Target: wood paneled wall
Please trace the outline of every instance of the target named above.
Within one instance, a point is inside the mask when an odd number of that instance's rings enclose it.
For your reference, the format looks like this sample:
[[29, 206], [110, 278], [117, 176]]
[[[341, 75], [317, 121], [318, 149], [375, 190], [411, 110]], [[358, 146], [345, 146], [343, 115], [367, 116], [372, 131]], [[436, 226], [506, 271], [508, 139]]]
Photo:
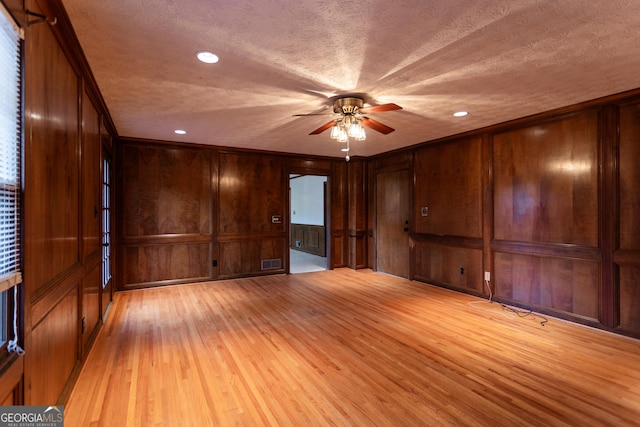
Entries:
[[[4, 2], [25, 31], [24, 51], [24, 110], [23, 269], [23, 283], [21, 287], [24, 315], [20, 326], [23, 333], [22, 346], [26, 352], [0, 375], [0, 384], [11, 384], [17, 378], [22, 380], [7, 396], [4, 385], [0, 391], [3, 404], [52, 405], [64, 402], [101, 323], [101, 214], [101, 168], [103, 136], [113, 134], [110, 119], [75, 38], [60, 2], [28, 0]], [[57, 19], [57, 26], [44, 22], [26, 26], [25, 9]]]
[[219, 195], [216, 207], [219, 212], [220, 220], [218, 230], [220, 253], [219, 262], [220, 278], [226, 278], [286, 271], [286, 261], [288, 254], [288, 234], [287, 230], [288, 206], [288, 176], [285, 159], [277, 156], [251, 154], [221, 153], [218, 181]]
[[[25, 39], [25, 142], [24, 237], [25, 328], [25, 404], [48, 405], [58, 401], [75, 365], [82, 359], [79, 342], [81, 311], [79, 302], [82, 291], [82, 218], [80, 144], [79, 101], [81, 93], [81, 79], [47, 24], [29, 26]], [[38, 5], [31, 1], [30, 10], [38, 10]]]
[[290, 248], [297, 250], [324, 257], [326, 256], [326, 227], [324, 226], [304, 224], [293, 224], [292, 222], [290, 232]]
[[615, 239], [614, 254], [614, 278], [619, 284], [619, 317], [619, 327], [627, 331], [632, 331], [640, 335], [640, 160], [640, 101], [629, 105], [625, 105], [620, 108], [619, 116], [620, 122], [620, 133], [619, 144], [616, 150], [619, 154], [617, 158], [618, 172], [619, 197], [613, 208], [618, 207], [614, 220], [617, 225], [614, 235]]
[[[637, 219], [640, 215], [640, 100], [637, 91], [592, 101], [582, 105], [472, 132], [464, 136], [427, 143], [405, 151], [413, 156], [414, 184], [412, 239], [412, 278], [469, 293], [488, 296], [489, 291], [483, 282], [485, 270], [491, 273], [491, 291], [498, 300], [628, 335], [640, 336], [640, 227]], [[370, 160], [377, 165], [382, 165], [399, 154], [393, 153]]]
[[368, 257], [367, 242], [368, 244], [367, 221], [368, 215], [367, 208], [367, 190], [368, 186], [367, 175], [367, 163], [362, 159], [353, 159], [347, 164], [348, 178], [348, 204], [349, 208], [348, 213], [349, 235], [349, 250], [348, 267], [355, 269], [366, 268], [368, 265]]
[[[483, 217], [482, 213], [483, 197], [482, 138], [475, 137], [425, 147], [416, 151], [414, 158], [414, 203], [413, 207], [415, 222], [413, 237], [414, 242], [414, 278], [427, 281], [465, 290], [482, 291], [483, 263]], [[427, 210], [424, 215], [423, 208]]]
[[494, 283], [496, 295], [525, 304], [544, 307], [581, 316], [594, 321], [598, 320], [598, 310], [601, 257], [599, 248], [600, 196], [598, 180], [600, 163], [599, 158], [598, 113], [595, 109], [566, 117], [493, 135], [493, 160], [494, 220], [493, 235]]
[[345, 224], [338, 210], [348, 207], [343, 199], [346, 174], [335, 173], [338, 160], [306, 159], [258, 152], [234, 152], [213, 147], [180, 145], [122, 139], [117, 146], [118, 170], [118, 233], [121, 243], [118, 247], [118, 257], [121, 268], [118, 278], [118, 289], [145, 287], [179, 283], [288, 272], [290, 234], [288, 226], [289, 214], [289, 173], [315, 173], [329, 176], [332, 217], [330, 221], [331, 235], [332, 266], [340, 266], [344, 260]]
[[212, 160], [210, 151], [194, 148], [177, 148], [138, 144], [126, 144], [119, 147], [117, 163], [119, 167], [118, 180], [120, 184], [116, 191], [123, 200], [118, 209], [120, 213], [116, 234], [121, 242], [117, 274], [120, 289], [142, 287], [152, 284], [172, 284], [211, 278], [211, 254], [213, 230], [211, 217], [212, 189], [211, 184]]

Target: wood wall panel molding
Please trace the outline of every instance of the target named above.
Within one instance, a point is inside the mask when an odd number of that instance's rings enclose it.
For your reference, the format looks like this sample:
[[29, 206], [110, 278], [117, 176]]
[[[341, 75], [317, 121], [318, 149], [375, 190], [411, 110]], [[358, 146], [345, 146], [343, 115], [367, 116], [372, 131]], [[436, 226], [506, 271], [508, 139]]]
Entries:
[[102, 206], [101, 199], [101, 156], [102, 150], [100, 130], [100, 124], [101, 118], [90, 97], [84, 89], [82, 95], [81, 146], [81, 166], [82, 170], [81, 179], [82, 191], [81, 195], [82, 201], [82, 253], [83, 259], [93, 254], [101, 254], [101, 210]]
[[82, 278], [83, 271], [80, 265], [78, 265], [66, 271], [45, 287], [48, 292], [36, 295], [32, 295], [33, 299], [30, 302], [30, 314], [29, 325], [36, 327], [48, 314], [72, 289], [76, 289]]
[[64, 52], [52, 35], [50, 25], [34, 25], [29, 27], [25, 43], [25, 143], [24, 238], [25, 282], [29, 284], [29, 298], [63, 272], [80, 262], [80, 173], [79, 100], [80, 78], [70, 65]]
[[620, 208], [619, 227], [619, 250], [640, 250], [640, 140], [640, 104], [633, 104], [620, 109], [619, 173], [619, 204]]
[[81, 299], [81, 311], [80, 332], [82, 339], [81, 355], [80, 359], [83, 359], [88, 352], [91, 344], [96, 335], [100, 325], [100, 297], [99, 293], [102, 282], [102, 264], [96, 264], [93, 268], [88, 270], [84, 275], [81, 288], [82, 292]]
[[348, 258], [347, 260], [348, 253], [346, 249], [347, 245], [347, 239], [344, 232], [340, 231], [330, 233], [332, 242], [330, 250], [331, 250], [331, 260], [332, 264], [331, 268], [340, 268], [348, 266]]
[[122, 238], [120, 243], [124, 246], [145, 246], [152, 245], [173, 244], [196, 243], [211, 242], [211, 235], [189, 234], [161, 234], [159, 235], [155, 235], [139, 236]]
[[143, 284], [162, 282], [169, 280], [191, 280], [196, 281], [211, 278], [210, 267], [211, 267], [210, 242], [205, 243], [169, 244], [142, 246], [128, 246], [123, 248], [123, 254], [121, 268], [123, 272], [123, 285], [129, 287], [134, 286], [139, 288]]
[[3, 364], [0, 368], [0, 378], [3, 378], [0, 382], [0, 406], [23, 405], [23, 399], [22, 392], [24, 365], [24, 356], [18, 356], [16, 353], [3, 360]]
[[553, 310], [584, 317], [593, 321], [598, 321], [599, 311], [599, 297], [600, 263], [596, 261], [563, 259], [552, 257], [544, 257], [532, 255], [494, 252], [494, 272], [493, 277], [496, 297], [532, 306], [549, 308]]
[[595, 248], [599, 247], [599, 185], [598, 114], [594, 109], [564, 119], [543, 123], [493, 135], [494, 165], [494, 206], [495, 226], [494, 235], [495, 239], [538, 243], [568, 243]]
[[162, 147], [143, 145], [124, 145], [120, 151], [119, 162], [123, 174], [122, 203], [122, 239], [138, 236], [177, 234], [191, 234], [212, 235], [212, 226], [210, 222], [211, 173], [210, 156], [207, 150], [183, 147]]
[[640, 336], [640, 294], [639, 290], [640, 286], [640, 263], [633, 265], [623, 265], [619, 267], [620, 299], [620, 318], [619, 327], [627, 330], [633, 332], [636, 336]]
[[[463, 236], [482, 239], [482, 138], [469, 138], [448, 143], [429, 146], [416, 151], [414, 168], [415, 178], [414, 185], [416, 221], [415, 232], [420, 233]], [[428, 207], [428, 215], [422, 217], [421, 212], [422, 207]]]
[[[285, 262], [289, 248], [286, 238], [280, 238], [270, 239], [264, 238], [260, 239], [225, 242], [220, 244], [220, 251], [219, 270], [220, 278], [224, 279], [257, 275], [279, 273], [285, 273]], [[263, 261], [273, 261], [271, 260], [280, 261], [280, 267], [275, 266], [270, 262], [263, 269]]]
[[[288, 176], [285, 172], [285, 164], [283, 159], [273, 156], [225, 153], [220, 155], [220, 160], [218, 184], [219, 199], [218, 204], [220, 221], [218, 234], [248, 234], [286, 231], [285, 227], [288, 216], [287, 208], [288, 193], [283, 189], [288, 188]], [[276, 223], [272, 222], [272, 216], [279, 216], [282, 222]]]
[[415, 277], [419, 280], [430, 283], [434, 283], [480, 295], [483, 291], [483, 258], [482, 248], [468, 248], [445, 246], [422, 241], [415, 241]]
[[348, 184], [348, 223], [349, 267], [355, 269], [367, 267], [367, 239], [366, 239], [368, 219], [367, 208], [367, 197], [368, 193], [367, 188], [368, 183], [367, 172], [367, 163], [360, 159], [353, 159], [347, 164]]
[[288, 158], [288, 169], [290, 173], [316, 175], [330, 175], [332, 167], [333, 161], [326, 159], [316, 159], [294, 158]]
[[419, 233], [413, 233], [412, 238], [415, 242], [420, 241], [428, 243], [432, 245], [441, 245], [461, 247], [465, 248], [482, 249], [483, 245], [482, 239], [472, 237], [454, 236]]
[[610, 328], [616, 327], [620, 320], [619, 279], [618, 272], [614, 264], [615, 251], [619, 244], [619, 234], [618, 225], [620, 216], [619, 189], [619, 166], [617, 154], [619, 150], [619, 131], [620, 122], [619, 109], [611, 105], [601, 107], [599, 111], [599, 179], [598, 183], [600, 200], [598, 219], [601, 255], [601, 266], [599, 316], [599, 321], [604, 325]]
[[277, 231], [275, 232], [269, 232], [250, 234], [241, 234], [235, 233], [223, 234], [219, 235], [217, 241], [220, 243], [236, 241], [249, 241], [257, 239], [286, 239], [286, 233], [283, 231]]
[[331, 238], [330, 253], [330, 260], [331, 264], [328, 268], [338, 268], [348, 266], [348, 246], [349, 242], [346, 237], [348, 226], [348, 208], [349, 210], [348, 192], [347, 163], [340, 161], [332, 163], [332, 175], [329, 181], [330, 189], [330, 224], [331, 228], [330, 233]]
[[619, 265], [640, 264], [640, 250], [619, 250], [615, 252], [614, 258], [614, 262]]
[[31, 332], [31, 345], [25, 354], [25, 385], [26, 403], [30, 405], [47, 406], [57, 403], [79, 359], [78, 350], [78, 306], [78, 284], [69, 290], [69, 291], [41, 322]]
[[491, 243], [491, 249], [495, 251], [529, 254], [533, 254], [543, 256], [552, 256], [562, 258], [569, 258], [582, 259], [596, 261], [602, 261], [602, 255], [600, 249], [569, 244], [547, 243], [534, 243], [493, 240]]
[[[64, 51], [70, 63], [78, 74], [83, 76], [83, 80], [88, 92], [94, 103], [99, 109], [103, 118], [103, 122], [111, 135], [117, 134], [114, 124], [90, 67], [79, 42], [77, 38], [61, 0], [28, 0], [25, 5], [25, 10], [38, 11], [51, 19], [56, 19], [56, 25], [48, 25], [51, 29], [52, 33], [61, 47]], [[38, 25], [29, 27], [31, 28], [38, 27]]]

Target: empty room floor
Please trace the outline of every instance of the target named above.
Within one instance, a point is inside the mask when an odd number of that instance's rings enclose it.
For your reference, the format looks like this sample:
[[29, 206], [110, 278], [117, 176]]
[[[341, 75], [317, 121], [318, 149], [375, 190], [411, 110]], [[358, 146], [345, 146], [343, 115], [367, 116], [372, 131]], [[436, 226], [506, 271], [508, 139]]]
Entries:
[[613, 426], [636, 425], [640, 419], [640, 341], [552, 318], [532, 314], [523, 318], [503, 310], [499, 304], [452, 291], [367, 270], [338, 269], [311, 274], [270, 276], [118, 292], [106, 323], [101, 329], [65, 408], [65, 426], [147, 426], [151, 425], [212, 426], [461, 426]]

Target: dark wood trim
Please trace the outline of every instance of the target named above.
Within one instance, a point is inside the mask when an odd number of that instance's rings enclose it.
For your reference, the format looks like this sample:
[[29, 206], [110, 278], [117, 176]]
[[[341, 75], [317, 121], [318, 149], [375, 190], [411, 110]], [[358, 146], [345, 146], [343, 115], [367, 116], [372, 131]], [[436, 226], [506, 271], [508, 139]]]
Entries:
[[51, 19], [56, 18], [56, 25], [50, 25], [51, 30], [63, 49], [70, 63], [77, 73], [81, 75], [84, 82], [89, 88], [88, 92], [98, 107], [99, 114], [104, 116], [105, 124], [110, 134], [117, 135], [116, 129], [106, 104], [103, 98], [85, 55], [81, 47], [66, 11], [61, 0], [36, 0], [41, 9], [43, 14]]
[[124, 246], [142, 246], [155, 245], [170, 244], [193, 243], [206, 243], [211, 241], [211, 235], [191, 234], [168, 234], [164, 235], [151, 235], [131, 237], [123, 237], [120, 243]]
[[20, 405], [23, 403], [22, 398], [22, 390], [24, 367], [24, 357], [14, 353], [12, 353], [5, 358], [4, 357], [0, 366], [0, 377], [3, 381], [0, 381], [0, 399], [13, 393], [13, 405]]
[[482, 249], [484, 245], [482, 238], [477, 238], [456, 236], [438, 235], [422, 233], [411, 233], [412, 240], [426, 242], [432, 244], [452, 246], [475, 249]]
[[[220, 229], [220, 218], [218, 206], [219, 206], [219, 185], [220, 155], [215, 151], [211, 151], [210, 158], [210, 171], [211, 175], [210, 202], [209, 206], [210, 214], [210, 229], [212, 232], [210, 236], [211, 241], [210, 250], [210, 260], [220, 260], [220, 245], [218, 241], [218, 233]], [[214, 267], [212, 262], [210, 265], [210, 272], [211, 280], [217, 280], [219, 277], [220, 268], [219, 263]]]
[[77, 263], [60, 274], [47, 284], [41, 287], [35, 292], [31, 293], [30, 298], [30, 306], [32, 310], [32, 314], [31, 322], [33, 328], [38, 322], [49, 310], [53, 306], [63, 298], [72, 287], [76, 286], [82, 277], [83, 269], [81, 265]]
[[618, 265], [636, 265], [640, 266], [640, 250], [617, 250], [613, 257], [613, 262]]
[[[123, 136], [118, 136], [117, 140], [121, 143], [149, 146], [156, 147], [162, 146], [166, 147], [189, 148], [213, 150], [220, 154], [255, 154], [276, 156], [283, 159], [289, 159], [293, 162], [302, 162], [306, 161], [313, 165], [323, 161], [333, 163], [340, 161], [344, 162], [344, 158], [339, 158], [323, 156], [305, 155], [300, 154], [256, 149], [229, 147], [221, 146], [213, 144], [206, 144], [186, 142], [180, 142], [161, 140], [156, 140]], [[308, 170], [317, 171], [322, 171], [321, 175], [327, 173], [327, 169], [310, 167]], [[297, 170], [294, 166], [291, 170]]]
[[510, 241], [492, 240], [491, 247], [492, 251], [548, 256], [596, 261], [600, 262], [602, 258], [601, 250], [597, 248], [592, 248], [570, 244], [546, 243], [515, 242]]
[[[491, 248], [491, 241], [493, 240], [494, 220], [493, 177], [493, 138], [488, 134], [484, 134], [482, 142], [482, 210], [483, 214], [482, 223], [483, 255], [483, 280], [484, 278], [484, 272], [488, 272], [493, 273], [493, 256]], [[482, 287], [483, 296], [488, 292], [487, 287], [492, 285], [492, 279]]]
[[600, 321], [604, 326], [612, 328], [618, 326], [620, 322], [620, 311], [619, 284], [617, 268], [614, 264], [614, 254], [619, 245], [618, 231], [619, 205], [618, 159], [619, 145], [619, 111], [617, 107], [611, 106], [606, 106], [601, 109], [599, 116], [599, 153], [600, 157], [599, 168], [599, 191], [601, 195], [600, 206], [600, 242], [602, 263], [601, 264], [601, 278], [599, 311]]
[[286, 231], [279, 231], [275, 232], [261, 233], [239, 234], [235, 233], [219, 234], [217, 241], [221, 243], [226, 242], [244, 241], [248, 241], [258, 239], [285, 239], [287, 235]]

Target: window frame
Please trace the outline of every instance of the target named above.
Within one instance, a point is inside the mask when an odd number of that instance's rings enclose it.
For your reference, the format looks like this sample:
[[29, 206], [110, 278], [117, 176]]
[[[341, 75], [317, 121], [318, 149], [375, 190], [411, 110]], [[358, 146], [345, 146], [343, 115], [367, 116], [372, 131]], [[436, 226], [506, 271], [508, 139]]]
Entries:
[[[15, 174], [8, 179], [0, 174], [0, 191], [4, 200], [4, 195], [13, 194], [14, 209], [13, 215], [0, 213], [0, 221], [15, 216], [14, 248], [9, 254], [16, 260], [10, 263], [8, 268], [0, 273], [0, 292], [2, 296], [0, 303], [0, 313], [3, 322], [0, 327], [4, 336], [0, 336], [0, 369], [6, 363], [6, 359], [11, 359], [15, 356], [7, 350], [15, 339], [14, 353], [22, 354], [23, 336], [22, 324], [23, 308], [22, 295], [24, 291], [22, 283], [23, 253], [23, 203], [22, 192], [24, 187], [23, 176], [24, 139], [24, 33], [3, 2], [0, 0], [0, 29], [4, 34], [0, 35], [4, 40], [6, 32], [5, 28], [12, 27], [15, 31], [17, 44], [15, 49], [7, 49], [7, 55], [12, 54], [11, 62], [17, 66], [17, 73], [12, 81], [17, 82], [16, 94], [17, 106], [15, 110], [0, 111], [2, 115], [7, 117], [5, 124], [15, 120], [15, 128], [10, 125], [11, 131], [16, 131], [15, 138], [16, 146], [7, 149], [7, 153], [16, 156], [15, 163]], [[0, 251], [3, 246], [10, 246], [11, 242], [7, 243], [0, 242]], [[11, 97], [11, 91], [1, 91]], [[5, 153], [4, 148], [0, 146], [0, 152]], [[10, 137], [6, 140], [12, 142], [14, 138]], [[1, 208], [7, 207], [0, 203]], [[8, 116], [13, 113], [13, 118]], [[11, 233], [6, 234], [11, 237]]]

